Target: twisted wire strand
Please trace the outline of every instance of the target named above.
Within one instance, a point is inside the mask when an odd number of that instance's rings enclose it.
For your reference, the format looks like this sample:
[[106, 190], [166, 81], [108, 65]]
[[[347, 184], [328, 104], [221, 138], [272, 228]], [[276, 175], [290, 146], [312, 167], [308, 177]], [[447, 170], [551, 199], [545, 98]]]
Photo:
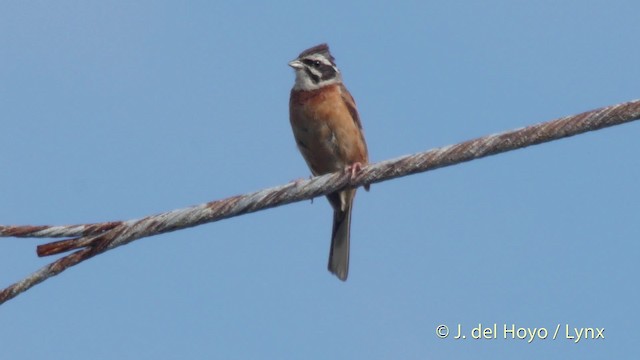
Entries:
[[0, 226], [0, 236], [33, 237], [76, 237], [38, 246], [38, 254], [42, 256], [80, 249], [47, 265], [20, 281], [0, 291], [0, 305], [37, 284], [91, 257], [141, 238], [195, 226], [315, 197], [328, 194], [347, 187], [355, 187], [375, 183], [473, 160], [496, 154], [629, 122], [640, 119], [640, 99], [501, 133], [486, 136], [456, 144], [384, 161], [364, 167], [353, 180], [343, 172], [338, 172], [241, 195], [133, 220], [69, 226]]
[[61, 237], [84, 236], [97, 235], [113, 228], [123, 222], [121, 221], [115, 221], [111, 222], [88, 224], [54, 226], [46, 225], [33, 226], [29, 225], [23, 226], [8, 226], [0, 225], [0, 237], [38, 238], [56, 238]]

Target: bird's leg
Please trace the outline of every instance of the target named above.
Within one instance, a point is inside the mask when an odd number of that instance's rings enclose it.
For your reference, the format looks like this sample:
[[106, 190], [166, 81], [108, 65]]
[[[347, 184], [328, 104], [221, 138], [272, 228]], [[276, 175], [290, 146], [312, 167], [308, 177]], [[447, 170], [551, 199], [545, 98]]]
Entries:
[[359, 162], [356, 162], [352, 164], [347, 166], [346, 165], [345, 172], [349, 172], [349, 180], [354, 179], [361, 170], [363, 165]]
[[[349, 176], [350, 181], [354, 179], [358, 174], [358, 173], [362, 171], [363, 164], [359, 162], [356, 162], [352, 164], [345, 167], [345, 172], [347, 172]], [[369, 191], [369, 184], [365, 184], [364, 187], [366, 191]]]

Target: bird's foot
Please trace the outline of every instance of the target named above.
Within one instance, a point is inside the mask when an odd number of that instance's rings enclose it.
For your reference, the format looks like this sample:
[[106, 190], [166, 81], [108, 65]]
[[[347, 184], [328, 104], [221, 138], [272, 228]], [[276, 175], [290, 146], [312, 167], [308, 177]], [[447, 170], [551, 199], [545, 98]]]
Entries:
[[[345, 167], [345, 172], [347, 172], [349, 176], [349, 180], [351, 181], [356, 178], [359, 173], [361, 172], [364, 165], [360, 162], [356, 162], [352, 164]], [[366, 191], [369, 191], [370, 185], [366, 184], [363, 186]]]

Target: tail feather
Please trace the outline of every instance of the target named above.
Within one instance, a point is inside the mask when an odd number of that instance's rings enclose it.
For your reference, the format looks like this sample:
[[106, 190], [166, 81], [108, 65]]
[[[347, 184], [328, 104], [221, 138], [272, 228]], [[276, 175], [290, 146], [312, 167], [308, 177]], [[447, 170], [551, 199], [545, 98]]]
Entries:
[[331, 245], [328, 266], [328, 270], [337, 276], [341, 281], [346, 281], [348, 275], [349, 265], [350, 239], [350, 230], [352, 202], [352, 197], [343, 210], [339, 209], [334, 209], [333, 225]]

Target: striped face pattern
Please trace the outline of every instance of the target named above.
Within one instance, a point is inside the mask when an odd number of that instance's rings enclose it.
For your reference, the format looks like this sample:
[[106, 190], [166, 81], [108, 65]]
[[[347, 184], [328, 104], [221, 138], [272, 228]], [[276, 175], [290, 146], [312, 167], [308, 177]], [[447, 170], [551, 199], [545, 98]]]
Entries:
[[329, 85], [341, 82], [341, 75], [326, 44], [322, 44], [304, 51], [294, 60], [288, 64], [296, 70], [296, 79], [294, 89], [299, 90], [314, 90]]

